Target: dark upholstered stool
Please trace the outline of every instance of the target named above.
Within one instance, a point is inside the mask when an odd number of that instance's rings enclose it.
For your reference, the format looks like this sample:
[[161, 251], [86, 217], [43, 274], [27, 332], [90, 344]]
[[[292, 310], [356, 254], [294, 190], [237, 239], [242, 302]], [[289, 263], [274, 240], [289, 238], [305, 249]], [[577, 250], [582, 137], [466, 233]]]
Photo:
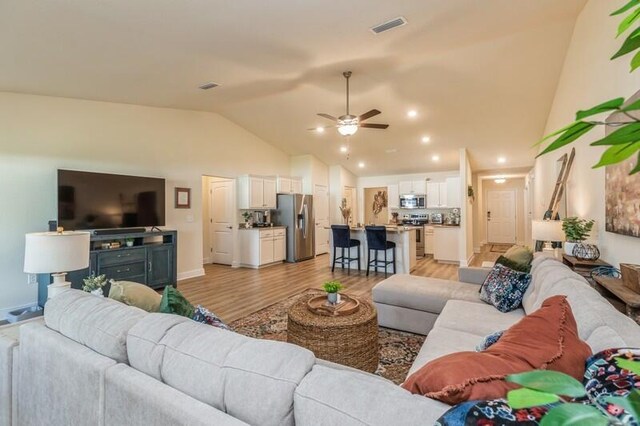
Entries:
[[[380, 267], [384, 267], [385, 275], [386, 279], [388, 271], [388, 265], [393, 265], [393, 274], [396, 274], [396, 243], [387, 240], [385, 226], [365, 226], [368, 247], [367, 260], [367, 277], [372, 264], [376, 273]], [[384, 251], [384, 260], [378, 260], [378, 255], [379, 251]], [[388, 250], [392, 248], [392, 254], [393, 256], [391, 261], [388, 260]], [[371, 260], [371, 250], [375, 251], [374, 256], [374, 260]]]
[[[332, 273], [335, 269], [336, 263], [340, 263], [344, 270], [345, 263], [347, 265], [348, 273], [350, 273], [350, 263], [354, 261], [358, 261], [358, 270], [361, 271], [360, 260], [360, 241], [355, 239], [350, 239], [350, 230], [348, 225], [333, 225], [331, 226], [333, 238], [333, 256]], [[357, 254], [356, 258], [351, 258], [351, 247], [357, 247]], [[341, 256], [337, 256], [338, 249], [341, 249]], [[345, 254], [345, 249], [346, 251], [346, 257]]]

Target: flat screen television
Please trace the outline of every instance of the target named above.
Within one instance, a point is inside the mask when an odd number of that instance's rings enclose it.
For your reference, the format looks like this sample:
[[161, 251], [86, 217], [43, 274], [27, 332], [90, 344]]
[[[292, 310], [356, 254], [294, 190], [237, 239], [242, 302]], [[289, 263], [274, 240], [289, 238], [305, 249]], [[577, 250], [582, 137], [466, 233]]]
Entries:
[[104, 229], [165, 226], [165, 180], [161, 178], [154, 178], [65, 170], [58, 170], [57, 182], [58, 216], [58, 225], [70, 230]]

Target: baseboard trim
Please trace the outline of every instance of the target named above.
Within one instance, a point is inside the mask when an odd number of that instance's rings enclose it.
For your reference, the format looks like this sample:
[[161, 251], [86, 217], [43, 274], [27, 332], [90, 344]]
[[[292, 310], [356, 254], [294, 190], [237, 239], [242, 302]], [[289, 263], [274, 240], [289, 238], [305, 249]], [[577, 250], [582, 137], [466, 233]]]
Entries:
[[194, 270], [178, 273], [177, 279], [179, 281], [187, 279], [192, 278], [203, 276], [205, 275], [205, 271], [204, 268], [200, 268]]
[[212, 262], [211, 257], [204, 257], [203, 260], [203, 265], [206, 264], [211, 264]]
[[33, 303], [22, 305], [11, 307], [0, 309], [0, 320], [2, 320], [6, 319], [7, 314], [10, 312], [17, 310], [28, 308], [30, 307], [37, 306], [37, 302], [36, 302], [34, 303]]

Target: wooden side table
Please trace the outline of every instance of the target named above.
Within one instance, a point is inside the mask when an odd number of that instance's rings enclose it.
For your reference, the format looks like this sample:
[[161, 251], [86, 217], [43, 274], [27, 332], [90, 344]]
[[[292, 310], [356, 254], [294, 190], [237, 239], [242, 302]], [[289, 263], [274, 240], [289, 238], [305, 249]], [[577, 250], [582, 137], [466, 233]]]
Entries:
[[600, 288], [598, 289], [604, 297], [608, 299], [613, 305], [635, 321], [636, 323], [640, 324], [640, 294], [630, 289], [624, 285], [621, 279], [605, 276], [595, 276], [593, 279]]
[[594, 261], [584, 260], [579, 260], [573, 256], [570, 256], [566, 254], [563, 254], [563, 263], [571, 268], [575, 272], [583, 277], [590, 283], [592, 287], [595, 287], [595, 283], [591, 277], [591, 273], [593, 269], [600, 267], [611, 267], [611, 265], [604, 261], [600, 259]]

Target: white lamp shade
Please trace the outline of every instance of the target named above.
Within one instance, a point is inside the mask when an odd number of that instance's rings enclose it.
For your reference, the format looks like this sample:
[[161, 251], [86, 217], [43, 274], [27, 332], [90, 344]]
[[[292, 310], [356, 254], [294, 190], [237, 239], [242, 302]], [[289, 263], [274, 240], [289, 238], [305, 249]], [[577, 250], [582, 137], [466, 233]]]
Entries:
[[86, 268], [89, 264], [90, 236], [89, 232], [46, 232], [44, 233], [30, 233], [26, 235], [24, 270], [25, 273], [53, 273], [73, 271]]
[[548, 242], [547, 241], [555, 242], [558, 241], [565, 241], [565, 235], [562, 229], [562, 221], [556, 220], [532, 220], [532, 238], [535, 240]]

